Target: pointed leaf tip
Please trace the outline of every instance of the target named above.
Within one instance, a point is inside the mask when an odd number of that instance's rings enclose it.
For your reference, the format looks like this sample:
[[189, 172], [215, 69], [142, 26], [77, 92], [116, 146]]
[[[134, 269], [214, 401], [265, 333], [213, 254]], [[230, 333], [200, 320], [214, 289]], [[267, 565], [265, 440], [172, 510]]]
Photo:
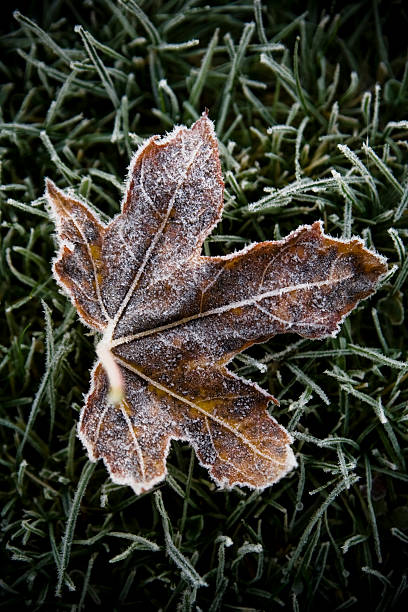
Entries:
[[53, 181], [47, 177], [45, 180], [45, 194], [47, 195], [51, 195], [57, 192], [58, 189]]

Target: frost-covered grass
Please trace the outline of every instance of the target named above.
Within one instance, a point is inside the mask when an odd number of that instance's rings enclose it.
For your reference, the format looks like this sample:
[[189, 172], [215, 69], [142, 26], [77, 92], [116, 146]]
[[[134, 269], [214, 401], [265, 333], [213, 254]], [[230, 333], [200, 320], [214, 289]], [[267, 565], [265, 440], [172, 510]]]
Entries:
[[[57, 610], [128, 609], [143, 603], [143, 609], [182, 610], [283, 610], [344, 609], [399, 610], [408, 596], [408, 476], [406, 471], [408, 359], [404, 321], [408, 230], [408, 68], [405, 39], [399, 40], [395, 33], [407, 28], [407, 14], [402, 7], [375, 2], [352, 3], [323, 14], [314, 2], [218, 2], [171, 0], [166, 2], [97, 0], [84, 2], [50, 0], [31, 4], [31, 11], [2, 21], [3, 35], [0, 42], [1, 272], [2, 323], [0, 330], [1, 409], [1, 607]], [[338, 338], [315, 342], [286, 334], [235, 358], [234, 370], [260, 383], [281, 401], [273, 413], [293, 434], [299, 467], [273, 487], [259, 493], [240, 489], [218, 493], [186, 445], [173, 443], [168, 480], [155, 491], [136, 497], [130, 488], [111, 484], [103, 464], [90, 464], [76, 436], [76, 422], [93, 360], [95, 338], [87, 332], [51, 277], [50, 262], [54, 252], [53, 231], [43, 196], [45, 175], [86, 198], [106, 217], [117, 213], [130, 154], [144, 137], [171, 129], [178, 121], [189, 125], [207, 107], [217, 126], [226, 185], [226, 210], [223, 220], [205, 246], [206, 254], [227, 253], [253, 241], [278, 238], [300, 225], [322, 218], [326, 232], [338, 237], [360, 236], [388, 258], [391, 274], [377, 294], [363, 303], [347, 319]]]

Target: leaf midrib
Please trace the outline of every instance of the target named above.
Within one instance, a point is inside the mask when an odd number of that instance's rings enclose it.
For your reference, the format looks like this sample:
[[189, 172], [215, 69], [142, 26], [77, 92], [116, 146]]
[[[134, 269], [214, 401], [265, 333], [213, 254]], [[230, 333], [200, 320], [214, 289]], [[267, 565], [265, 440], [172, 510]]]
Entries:
[[[270, 462], [274, 463], [278, 463], [277, 458], [261, 451], [249, 440], [240, 432], [225, 421], [217, 416], [206, 411], [197, 404], [178, 394], [172, 390], [151, 378], [129, 363], [115, 355], [115, 359], [118, 364], [135, 374], [153, 386], [178, 400], [201, 413], [201, 414], [215, 422], [238, 438], [252, 450], [256, 454]], [[269, 397], [265, 394], [265, 401]]]
[[[182, 176], [177, 184], [173, 194], [170, 199], [166, 212], [165, 217], [162, 222], [160, 227], [154, 236], [149, 246], [146, 250], [143, 260], [140, 265], [125, 296], [116, 313], [109, 327], [109, 331], [113, 337], [114, 331], [122, 316], [125, 309], [133, 295], [138, 282], [142, 276], [145, 269], [151, 257], [151, 255], [164, 232], [166, 228], [172, 211], [174, 206], [175, 200], [180, 189], [185, 182], [188, 174], [196, 158], [201, 146], [201, 144], [194, 149], [194, 150]], [[142, 156], [142, 167], [144, 160]]]
[[[161, 326], [143, 331], [136, 334], [125, 336], [112, 340], [110, 344], [111, 349], [147, 336], [151, 335], [186, 324], [192, 321], [210, 316], [224, 313], [234, 309], [253, 305], [265, 299], [296, 291], [308, 290], [334, 284], [339, 283], [352, 277], [352, 273], [343, 277], [332, 279], [328, 279], [311, 283], [302, 283], [277, 289], [257, 295], [252, 298], [230, 303], [219, 307], [195, 314]], [[313, 325], [311, 322], [307, 325]]]

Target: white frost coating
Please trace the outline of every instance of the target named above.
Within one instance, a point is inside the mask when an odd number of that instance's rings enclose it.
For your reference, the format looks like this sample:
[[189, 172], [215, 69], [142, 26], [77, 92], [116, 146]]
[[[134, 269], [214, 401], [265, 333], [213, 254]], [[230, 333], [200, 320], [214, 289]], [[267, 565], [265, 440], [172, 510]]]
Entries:
[[60, 285], [67, 291], [85, 323], [104, 334], [96, 350], [101, 361], [92, 369], [92, 382], [78, 426], [78, 434], [92, 461], [102, 458], [116, 484], [129, 484], [138, 495], [163, 480], [167, 474], [166, 459], [172, 439], [188, 441], [194, 448], [198, 459], [221, 488], [244, 485], [261, 490], [279, 480], [297, 464], [291, 447], [292, 437], [266, 411], [272, 396], [255, 384], [233, 374], [225, 368], [234, 355], [254, 343], [264, 341], [278, 333], [293, 331], [307, 337], [323, 337], [337, 334], [340, 323], [357, 302], [369, 295], [385, 271], [385, 259], [364, 248], [361, 239], [337, 240], [323, 235], [321, 222], [300, 227], [283, 240], [251, 244], [242, 250], [222, 257], [201, 257], [202, 242], [221, 217], [223, 186], [213, 125], [205, 115], [189, 130], [180, 125], [163, 139], [154, 136], [142, 145], [131, 160], [121, 212], [105, 227], [84, 202], [66, 196], [52, 185], [47, 196], [56, 221], [60, 247], [53, 271]]

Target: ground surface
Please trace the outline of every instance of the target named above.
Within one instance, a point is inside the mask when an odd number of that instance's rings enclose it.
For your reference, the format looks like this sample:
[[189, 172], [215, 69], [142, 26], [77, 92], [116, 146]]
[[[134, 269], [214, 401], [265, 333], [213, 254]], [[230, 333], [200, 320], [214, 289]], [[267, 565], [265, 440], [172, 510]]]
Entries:
[[[284, 610], [343, 609], [400, 610], [407, 599], [408, 492], [406, 466], [407, 432], [407, 335], [404, 318], [407, 259], [408, 69], [405, 40], [395, 34], [407, 28], [408, 15], [402, 2], [321, 3], [315, 2], [212, 2], [172, 0], [165, 2], [65, 1], [15, 2], [20, 13], [2, 20], [0, 65], [1, 249], [0, 270], [1, 480], [2, 539], [0, 588], [2, 609], [58, 610], [133, 609], [139, 604], [154, 610]], [[279, 238], [300, 225], [322, 219], [326, 232], [340, 238], [358, 235], [388, 258], [391, 274], [380, 290], [350, 315], [337, 338], [315, 342], [286, 334], [254, 348], [233, 361], [230, 368], [268, 388], [281, 401], [272, 414], [292, 432], [299, 467], [276, 485], [260, 493], [246, 490], [218, 492], [185, 444], [173, 443], [167, 480], [156, 491], [136, 497], [129, 488], [111, 484], [103, 464], [91, 465], [76, 435], [76, 425], [93, 360], [95, 342], [51, 277], [50, 262], [55, 250], [52, 225], [43, 198], [45, 176], [87, 198], [107, 218], [118, 212], [128, 159], [143, 138], [170, 130], [175, 123], [191, 124], [206, 107], [216, 124], [226, 185], [224, 219], [204, 247], [207, 254], [225, 254], [254, 241]]]

